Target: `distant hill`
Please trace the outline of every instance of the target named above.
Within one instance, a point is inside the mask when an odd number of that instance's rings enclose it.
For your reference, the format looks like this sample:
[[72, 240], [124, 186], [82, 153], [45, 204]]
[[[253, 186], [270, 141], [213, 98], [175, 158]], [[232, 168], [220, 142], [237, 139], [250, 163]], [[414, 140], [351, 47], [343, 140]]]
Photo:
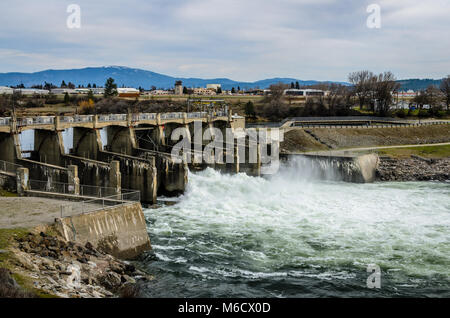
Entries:
[[442, 79], [437, 80], [433, 79], [404, 79], [406, 80], [402, 80], [396, 81], [401, 84], [401, 90], [412, 90], [416, 91], [420, 90], [425, 89], [431, 85], [433, 85], [437, 87], [439, 87], [442, 80]]
[[[164, 89], [172, 88], [177, 80], [183, 81], [183, 85], [187, 87], [205, 87], [208, 83], [221, 84], [223, 89], [228, 90], [234, 87], [244, 89], [256, 88], [265, 89], [271, 85], [281, 82], [287, 84], [298, 81], [301, 86], [308, 86], [323, 83], [336, 83], [344, 85], [350, 85], [349, 83], [343, 82], [323, 82], [312, 80], [303, 80], [292, 78], [273, 78], [250, 82], [236, 81], [225, 78], [204, 79], [200, 78], [178, 78], [145, 70], [120, 66], [107, 66], [103, 67], [90, 67], [79, 69], [57, 70], [48, 70], [32, 73], [0, 73], [0, 86], [15, 86], [23, 83], [27, 87], [43, 84], [46, 82], [59, 86], [63, 80], [67, 83], [72, 81], [76, 86], [81, 85], [87, 86], [90, 83], [99, 86], [103, 86], [107, 78], [112, 77], [119, 87], [124, 86], [131, 87], [149, 89], [153, 86]], [[406, 79], [397, 81], [401, 84], [401, 90], [415, 90], [425, 89], [430, 85], [440, 86], [441, 80], [427, 79]]]
[[[244, 82], [236, 81], [225, 78], [204, 79], [198, 78], [177, 78], [145, 70], [125, 67], [121, 66], [109, 66], [107, 67], [91, 67], [79, 69], [59, 70], [48, 70], [32, 73], [0, 73], [0, 85], [5, 86], [15, 86], [23, 83], [27, 87], [44, 84], [44, 82], [52, 83], [59, 86], [63, 80], [67, 83], [72, 81], [76, 86], [81, 85], [87, 86], [90, 83], [99, 86], [103, 86], [107, 78], [112, 77], [119, 87], [124, 86], [137, 88], [141, 87], [148, 89], [152, 86], [159, 88], [168, 89], [173, 87], [176, 80], [182, 80], [185, 87], [205, 87], [208, 83], [221, 84], [223, 89], [229, 90], [233, 87], [237, 88], [238, 86], [242, 89], [257, 88], [264, 89], [272, 85], [280, 82], [288, 84], [298, 81], [300, 85], [308, 86], [320, 83], [322, 82], [311, 80], [306, 81], [292, 78], [275, 78], [262, 80], [254, 82]], [[341, 84], [348, 85], [348, 83], [341, 82]]]

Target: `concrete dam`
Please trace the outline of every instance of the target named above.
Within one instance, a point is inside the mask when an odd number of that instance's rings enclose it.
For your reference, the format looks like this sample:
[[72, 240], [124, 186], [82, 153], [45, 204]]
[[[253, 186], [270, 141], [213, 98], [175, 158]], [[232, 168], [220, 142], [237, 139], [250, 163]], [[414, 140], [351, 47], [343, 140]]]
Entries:
[[[122, 188], [140, 191], [140, 198], [142, 202], [151, 204], [156, 202], [157, 195], [173, 196], [183, 193], [187, 182], [188, 168], [186, 161], [179, 162], [172, 157], [171, 150], [176, 142], [171, 139], [172, 132], [178, 128], [184, 129], [188, 136], [196, 134], [195, 129], [200, 129], [201, 137], [208, 128], [219, 129], [225, 133], [226, 128], [244, 128], [245, 119], [227, 112], [200, 112], [198, 113], [157, 113], [61, 116], [45, 116], [29, 118], [18, 118], [14, 117], [0, 118], [0, 160], [10, 167], [5, 173], [15, 174], [16, 167], [25, 168], [28, 175], [22, 177], [37, 181], [45, 181], [49, 184], [70, 184], [69, 190], [78, 195], [79, 185], [88, 185], [109, 189], [110, 194], [120, 193]], [[32, 147], [26, 151], [21, 148], [20, 135], [32, 130], [34, 135]], [[70, 150], [65, 149], [64, 133], [71, 130]], [[248, 165], [242, 164], [241, 170], [258, 174], [259, 168], [246, 169]], [[203, 163], [194, 164], [190, 166], [195, 169], [206, 167]], [[223, 169], [238, 171], [236, 164], [233, 168], [224, 164]], [[201, 140], [200, 151], [206, 144]], [[253, 165], [259, 166], [260, 162]]]

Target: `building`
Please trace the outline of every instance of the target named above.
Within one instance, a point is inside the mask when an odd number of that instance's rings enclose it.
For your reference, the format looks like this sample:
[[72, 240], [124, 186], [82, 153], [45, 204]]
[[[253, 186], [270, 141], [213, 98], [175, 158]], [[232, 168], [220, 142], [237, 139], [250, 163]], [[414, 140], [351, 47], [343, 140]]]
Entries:
[[40, 89], [22, 88], [18, 88], [20, 89], [14, 89], [14, 93], [19, 93], [19, 94], [28, 96], [37, 95], [41, 96], [44, 95], [48, 95], [49, 93], [49, 91], [48, 90]]
[[117, 92], [119, 97], [138, 97], [140, 96], [140, 92], [138, 89], [132, 88], [117, 88]]
[[216, 91], [212, 89], [202, 88], [194, 88], [193, 91], [194, 94], [197, 95], [205, 95], [209, 96], [216, 95]]
[[72, 94], [78, 94], [78, 93], [76, 89], [64, 88], [55, 88], [51, 90], [51, 93], [56, 95], [67, 94], [65, 93]]
[[220, 88], [221, 88], [221, 84], [207, 84], [206, 88], [208, 89], [212, 89], [216, 91]]
[[183, 95], [183, 88], [182, 81], [176, 81], [175, 84], [175, 95]]
[[165, 90], [153, 90], [149, 92], [149, 95], [159, 95], [157, 96], [165, 95], [169, 95], [169, 91]]
[[9, 87], [4, 86], [0, 86], [0, 95], [5, 94], [6, 94], [10, 95], [14, 93], [14, 89], [13, 89]]
[[304, 97], [313, 96], [323, 96], [325, 95], [324, 91], [315, 89], [287, 89], [284, 91], [284, 95], [291, 96], [306, 96]]

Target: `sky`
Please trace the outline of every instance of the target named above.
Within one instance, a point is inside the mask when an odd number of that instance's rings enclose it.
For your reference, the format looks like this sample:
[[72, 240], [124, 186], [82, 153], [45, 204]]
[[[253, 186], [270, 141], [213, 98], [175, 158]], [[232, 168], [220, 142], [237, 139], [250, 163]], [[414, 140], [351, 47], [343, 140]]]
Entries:
[[[33, 72], [48, 69], [62, 69], [116, 65], [140, 68], [176, 77], [227, 78], [242, 81], [253, 81], [275, 77], [290, 77], [305, 80], [321, 80], [346, 81], [349, 72], [367, 69], [375, 72], [392, 71], [398, 79], [413, 78], [442, 78], [450, 73], [450, 0], [249, 0], [97, 0], [93, 1], [77, 0], [15, 0], [2, 3], [0, 13], [0, 72]], [[71, 3], [80, 7], [80, 28], [68, 28], [67, 21], [72, 14], [66, 11]], [[368, 28], [367, 20], [373, 21], [373, 11], [366, 12], [371, 4], [379, 5], [380, 11], [380, 28]]]

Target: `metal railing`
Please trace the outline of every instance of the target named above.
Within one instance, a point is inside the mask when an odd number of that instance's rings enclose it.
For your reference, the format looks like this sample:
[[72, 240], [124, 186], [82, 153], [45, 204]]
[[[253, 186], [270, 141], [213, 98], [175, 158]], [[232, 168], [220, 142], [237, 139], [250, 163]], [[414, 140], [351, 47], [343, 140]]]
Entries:
[[[55, 116], [39, 116], [35, 117], [20, 118], [17, 122], [19, 126], [46, 125], [55, 124]], [[173, 112], [171, 113], [161, 113], [160, 115], [161, 119], [183, 119], [185, 113], [187, 118], [204, 118], [208, 116], [208, 112], [192, 112], [188, 113], [178, 112]], [[87, 123], [94, 122], [94, 115], [77, 115], [73, 116], [60, 116], [60, 122], [65, 123]], [[127, 114], [109, 114], [107, 115], [98, 115], [97, 117], [99, 122], [126, 121], [127, 119]], [[153, 120], [157, 118], [157, 113], [141, 113], [139, 114], [133, 114], [133, 121], [146, 120]], [[0, 119], [0, 126], [6, 126], [10, 125], [11, 117], [4, 117]], [[219, 111], [211, 114], [214, 117], [227, 116], [227, 113], [223, 111]]]
[[0, 171], [1, 171], [9, 173], [16, 174], [17, 169], [22, 167], [23, 166], [19, 165], [9, 162], [1, 160], [0, 161]]
[[73, 202], [66, 204], [61, 205], [60, 212], [61, 218], [65, 216], [74, 215], [85, 214], [120, 206], [123, 206], [140, 202], [140, 191], [135, 191], [133, 192], [117, 194], [100, 198], [91, 199], [78, 202]]
[[[29, 180], [29, 190], [34, 191], [47, 192], [63, 194], [75, 194], [75, 188], [73, 184], [59, 182], [55, 182], [39, 180]], [[113, 195], [117, 195], [117, 189], [112, 187], [105, 187], [86, 185], [79, 185], [79, 196], [92, 197], [96, 197], [100, 198], [107, 197]], [[130, 193], [135, 193], [137, 190], [121, 189], [121, 195], [126, 195]]]

